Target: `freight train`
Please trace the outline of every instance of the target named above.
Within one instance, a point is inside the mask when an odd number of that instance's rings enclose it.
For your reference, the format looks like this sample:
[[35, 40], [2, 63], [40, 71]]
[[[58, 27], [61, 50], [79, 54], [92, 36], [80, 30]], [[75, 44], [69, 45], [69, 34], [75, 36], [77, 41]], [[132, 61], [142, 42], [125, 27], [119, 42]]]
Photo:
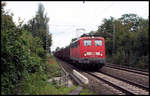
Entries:
[[97, 70], [101, 68], [105, 65], [106, 61], [105, 48], [105, 41], [103, 37], [101, 37], [93, 35], [87, 35], [85, 34], [83, 35], [79, 38], [71, 43], [70, 45], [65, 48], [59, 50], [54, 53], [54, 56], [66, 61], [71, 62], [76, 66], [86, 69]]

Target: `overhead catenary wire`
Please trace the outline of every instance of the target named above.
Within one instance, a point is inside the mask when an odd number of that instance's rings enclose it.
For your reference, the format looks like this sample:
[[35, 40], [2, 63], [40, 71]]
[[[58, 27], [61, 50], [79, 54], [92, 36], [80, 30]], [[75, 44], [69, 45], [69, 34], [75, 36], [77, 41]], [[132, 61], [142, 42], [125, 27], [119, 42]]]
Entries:
[[[98, 27], [100, 25], [95, 25], [90, 23], [90, 25], [88, 24], [80, 26], [82, 25], [78, 26], [80, 25], [52, 25], [52, 24], [48, 26], [57, 27], [62, 27], [69, 26], [74, 29], [75, 29], [75, 27], [79, 28], [77, 27], [84, 28], [86, 27], [84, 26], [88, 27], [86, 26], [92, 27], [90, 26], [94, 26]], [[109, 8], [113, 5], [115, 4], [113, 3], [112, 3], [107, 7], [106, 7], [100, 12], [98, 13], [103, 13], [103, 15], [106, 11], [107, 9], [108, 11], [108, 7]], [[67, 32], [68, 31], [62, 30], [60, 34]], [[98, 15], [97, 17], [96, 15], [96, 18], [101, 16], [102, 15]], [[99, 11], [98, 9], [97, 13]], [[105, 12], [104, 13], [104, 11], [105, 11]], [[70, 29], [70, 28], [69, 27], [69, 29]]]
[[65, 27], [69, 26], [69, 28], [66, 28], [64, 31], [64, 29], [60, 31], [62, 32], [57, 33], [59, 32], [53, 34], [60, 34], [68, 32], [68, 30], [73, 29], [74, 29], [74, 26], [76, 25], [49, 25], [51, 26], [58, 27], [62, 27], [67, 26]]
[[[101, 16], [107, 12], [106, 10], [108, 10], [112, 6], [114, 5], [114, 2], [112, 3], [108, 6], [103, 9], [102, 11], [99, 12], [99, 10], [96, 10], [96, 12], [95, 13], [100, 13], [100, 15], [98, 14], [98, 15], [95, 15], [95, 17], [91, 24], [91, 22], [84, 25], [84, 26], [95, 26], [95, 27], [98, 27], [99, 26], [99, 24], [98, 25], [97, 24], [95, 25], [95, 21], [100, 21], [96, 19], [101, 17]], [[104, 12], [104, 11], [106, 11]], [[84, 13], [84, 12], [83, 12]], [[101, 14], [102, 14], [102, 15]], [[94, 21], [94, 22], [93, 21]], [[94, 24], [93, 24], [94, 23]], [[90, 25], [89, 25], [90, 24]]]
[[[99, 18], [106, 13], [108, 9], [114, 5], [114, 3], [112, 3], [107, 7], [105, 7], [102, 11], [101, 10], [97, 16], [95, 16], [95, 19]], [[99, 21], [97, 20], [92, 20], [95, 21]], [[96, 11], [96, 12], [97, 13], [99, 10]], [[99, 16], [99, 14], [100, 14], [100, 15]], [[97, 26], [98, 26], [98, 25], [97, 24]]]
[[83, 26], [75, 25], [49, 25], [52, 27], [68, 27], [70, 28], [66, 28], [64, 31], [64, 29], [60, 31], [62, 32], [57, 33], [59, 32], [53, 34], [60, 34], [68, 32], [68, 30], [72, 29], [75, 30], [79, 28], [83, 28]]

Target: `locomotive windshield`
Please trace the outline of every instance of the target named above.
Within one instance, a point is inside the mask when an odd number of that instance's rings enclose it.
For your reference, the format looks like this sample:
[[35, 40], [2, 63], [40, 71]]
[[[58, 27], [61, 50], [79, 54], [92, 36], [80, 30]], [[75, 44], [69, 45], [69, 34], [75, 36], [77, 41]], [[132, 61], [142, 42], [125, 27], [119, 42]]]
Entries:
[[92, 41], [90, 40], [84, 40], [84, 46], [91, 46], [92, 45]]
[[95, 40], [95, 46], [102, 46], [102, 40]]

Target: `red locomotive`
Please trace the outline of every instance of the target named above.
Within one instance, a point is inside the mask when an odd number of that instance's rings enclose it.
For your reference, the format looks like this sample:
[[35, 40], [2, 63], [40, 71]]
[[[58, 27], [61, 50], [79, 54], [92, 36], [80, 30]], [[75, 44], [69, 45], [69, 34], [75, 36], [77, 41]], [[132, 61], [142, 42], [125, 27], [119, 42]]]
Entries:
[[104, 65], [106, 61], [105, 50], [105, 41], [103, 37], [98, 37], [91, 35], [93, 36], [87, 35], [83, 35], [75, 41], [73, 42], [67, 47], [56, 52], [55, 53], [54, 55], [57, 57], [61, 58], [61, 59], [74, 62], [73, 64], [74, 64], [83, 68], [88, 69], [92, 69], [96, 70], [100, 69]]

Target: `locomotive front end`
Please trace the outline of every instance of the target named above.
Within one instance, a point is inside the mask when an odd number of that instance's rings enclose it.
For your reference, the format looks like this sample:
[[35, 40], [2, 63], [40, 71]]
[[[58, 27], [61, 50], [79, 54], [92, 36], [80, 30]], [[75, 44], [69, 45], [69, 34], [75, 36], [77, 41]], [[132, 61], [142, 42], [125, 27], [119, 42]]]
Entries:
[[81, 38], [83, 39], [79, 42], [81, 43], [80, 48], [80, 56], [79, 63], [81, 63], [83, 67], [88, 67], [97, 68], [101, 68], [106, 63], [105, 48], [105, 42], [103, 37], [84, 37], [86, 38]]

